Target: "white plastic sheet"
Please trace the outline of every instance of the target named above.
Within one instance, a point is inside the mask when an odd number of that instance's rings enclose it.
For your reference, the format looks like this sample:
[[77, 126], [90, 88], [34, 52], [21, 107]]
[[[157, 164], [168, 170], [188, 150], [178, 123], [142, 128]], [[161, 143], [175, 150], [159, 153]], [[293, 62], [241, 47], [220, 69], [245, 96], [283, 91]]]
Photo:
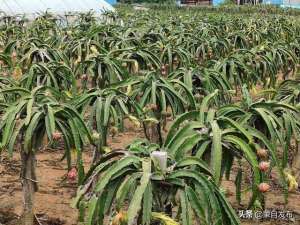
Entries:
[[97, 14], [100, 14], [105, 11], [114, 11], [114, 8], [110, 4], [103, 0], [0, 0], [0, 12], [3, 12], [8, 15], [29, 15], [31, 16], [42, 13], [47, 11], [58, 15], [62, 15], [66, 13], [82, 13], [86, 12], [93, 11]]

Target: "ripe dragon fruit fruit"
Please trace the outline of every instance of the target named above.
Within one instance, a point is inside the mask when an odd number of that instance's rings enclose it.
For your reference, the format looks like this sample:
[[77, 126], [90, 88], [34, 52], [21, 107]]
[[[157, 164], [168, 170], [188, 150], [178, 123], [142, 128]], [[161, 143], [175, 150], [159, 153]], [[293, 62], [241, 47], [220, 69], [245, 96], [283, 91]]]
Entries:
[[75, 168], [73, 168], [68, 172], [67, 177], [69, 180], [74, 181], [77, 177], [77, 169]]

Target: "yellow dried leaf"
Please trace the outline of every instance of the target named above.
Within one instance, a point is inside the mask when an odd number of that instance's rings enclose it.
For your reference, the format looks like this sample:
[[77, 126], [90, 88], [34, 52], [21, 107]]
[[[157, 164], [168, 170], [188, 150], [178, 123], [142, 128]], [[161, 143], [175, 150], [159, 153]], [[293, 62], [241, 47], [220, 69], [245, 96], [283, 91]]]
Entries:
[[180, 225], [179, 223], [174, 220], [170, 217], [162, 213], [154, 212], [152, 212], [152, 217], [154, 220], [158, 220], [162, 222], [165, 225]]
[[284, 173], [286, 177], [287, 183], [288, 181], [289, 191], [294, 191], [298, 189], [298, 184], [295, 177], [292, 175], [287, 171], [284, 172]]

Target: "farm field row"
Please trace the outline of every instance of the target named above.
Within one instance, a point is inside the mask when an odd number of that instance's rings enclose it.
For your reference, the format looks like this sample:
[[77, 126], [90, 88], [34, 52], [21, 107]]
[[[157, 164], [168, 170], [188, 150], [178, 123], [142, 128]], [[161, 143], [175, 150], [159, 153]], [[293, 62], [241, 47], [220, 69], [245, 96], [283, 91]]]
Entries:
[[[1, 17], [0, 22], [0, 172], [0, 200], [6, 202], [4, 208], [21, 216], [17, 223], [28, 225], [44, 221], [43, 213], [65, 221], [69, 224], [103, 225], [156, 225], [241, 224], [237, 209], [259, 212], [273, 208], [293, 211], [293, 218], [277, 223], [298, 224], [299, 205], [289, 199], [299, 199], [300, 155], [300, 70], [300, 25], [297, 11], [291, 11], [295, 16], [287, 16], [285, 11], [271, 7], [253, 8], [224, 7], [215, 11], [196, 8], [151, 7], [143, 10], [134, 10], [131, 6], [118, 7], [117, 13], [105, 13], [101, 20], [90, 14], [78, 14], [73, 22], [67, 22], [46, 13], [33, 21], [28, 21], [18, 17]], [[49, 205], [37, 203], [35, 199], [49, 201]], [[17, 184], [15, 178], [19, 171], [21, 183]], [[16, 206], [10, 206], [9, 201], [18, 202]], [[16, 163], [17, 168], [12, 170], [12, 163]], [[57, 208], [69, 215], [58, 213]], [[25, 204], [19, 205], [22, 198]]]

